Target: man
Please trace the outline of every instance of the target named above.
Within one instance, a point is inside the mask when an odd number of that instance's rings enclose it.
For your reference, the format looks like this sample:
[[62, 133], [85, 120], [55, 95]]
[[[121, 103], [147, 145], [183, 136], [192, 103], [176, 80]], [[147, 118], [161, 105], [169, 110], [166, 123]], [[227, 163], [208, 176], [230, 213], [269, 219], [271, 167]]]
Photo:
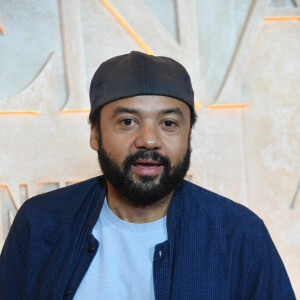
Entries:
[[90, 146], [98, 152], [99, 162], [104, 175], [61, 189], [35, 197], [25, 202], [16, 217], [3, 249], [0, 262], [1, 269], [0, 280], [1, 299], [60, 299], [64, 298], [89, 299], [295, 299], [285, 268], [262, 221], [253, 213], [246, 208], [229, 200], [183, 180], [189, 166], [191, 150], [190, 141], [191, 131], [196, 119], [193, 103], [194, 97], [189, 75], [179, 63], [167, 57], [156, 57], [137, 52], [111, 58], [102, 64], [93, 77], [90, 90], [91, 110], [90, 116], [91, 128]]

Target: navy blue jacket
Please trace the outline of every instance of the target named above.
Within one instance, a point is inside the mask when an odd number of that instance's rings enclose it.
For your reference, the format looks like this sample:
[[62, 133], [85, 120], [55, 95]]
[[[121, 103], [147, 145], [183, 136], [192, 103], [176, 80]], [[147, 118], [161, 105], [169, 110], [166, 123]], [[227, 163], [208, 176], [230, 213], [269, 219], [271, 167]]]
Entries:
[[[167, 220], [168, 240], [155, 246], [153, 264], [153, 276], [156, 300], [231, 299], [295, 299], [287, 273], [263, 222], [253, 213], [243, 206], [186, 181], [176, 190], [168, 210]], [[2, 251], [0, 261], [0, 300], [37, 299], [55, 299], [72, 298], [100, 245], [91, 232], [99, 216], [106, 190], [103, 177], [98, 177], [61, 189], [37, 196], [25, 202], [17, 214]]]

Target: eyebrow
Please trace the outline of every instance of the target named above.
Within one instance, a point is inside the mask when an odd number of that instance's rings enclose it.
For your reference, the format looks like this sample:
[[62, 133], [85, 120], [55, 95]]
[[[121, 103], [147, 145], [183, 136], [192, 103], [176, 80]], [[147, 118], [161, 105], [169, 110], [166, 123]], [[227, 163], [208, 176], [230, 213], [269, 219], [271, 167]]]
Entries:
[[[132, 108], [122, 107], [118, 107], [114, 110], [113, 115], [114, 116], [115, 116], [119, 114], [125, 113], [134, 114], [139, 114], [140, 112], [141, 111]], [[170, 109], [166, 109], [159, 111], [159, 115], [162, 115], [175, 114], [182, 118], [184, 120], [185, 120], [184, 116], [180, 108], [168, 108]]]
[[124, 113], [137, 114], [139, 113], [139, 111], [135, 109], [123, 107], [118, 107], [114, 110], [113, 115], [113, 116], [117, 116], [116, 115]]
[[184, 120], [184, 116], [181, 110], [179, 109], [181, 108], [173, 108], [175, 109], [171, 108], [173, 109], [166, 109], [159, 112], [160, 115], [175, 114], [179, 116]]

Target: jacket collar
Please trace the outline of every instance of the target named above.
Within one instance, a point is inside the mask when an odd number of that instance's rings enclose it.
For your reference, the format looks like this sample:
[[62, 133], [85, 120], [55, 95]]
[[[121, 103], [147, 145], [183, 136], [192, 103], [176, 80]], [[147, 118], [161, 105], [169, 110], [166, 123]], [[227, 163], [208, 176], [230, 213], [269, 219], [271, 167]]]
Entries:
[[168, 209], [167, 218], [167, 227], [168, 239], [169, 239], [173, 236], [175, 232], [176, 226], [177, 225], [182, 211], [182, 207], [183, 201], [181, 193], [183, 183], [178, 187], [176, 188]]
[[105, 182], [104, 176], [101, 176], [97, 177], [98, 184], [97, 187], [99, 188], [100, 186], [100, 196], [96, 202], [96, 206], [93, 211], [93, 213], [90, 220], [90, 231], [92, 231], [99, 217], [104, 201], [107, 191], [106, 180]]
[[[180, 217], [180, 216], [182, 209], [182, 205], [183, 201], [181, 193], [183, 182], [180, 186], [176, 188], [168, 209], [167, 218], [167, 227], [168, 239], [169, 239], [174, 235], [176, 226]], [[103, 206], [104, 200], [107, 193], [107, 189], [106, 182], [104, 178], [104, 176], [100, 176], [97, 178], [100, 189], [100, 197], [97, 199], [100, 199], [96, 202], [96, 206], [93, 212], [90, 223], [90, 232], [93, 229], [99, 217], [101, 210]]]

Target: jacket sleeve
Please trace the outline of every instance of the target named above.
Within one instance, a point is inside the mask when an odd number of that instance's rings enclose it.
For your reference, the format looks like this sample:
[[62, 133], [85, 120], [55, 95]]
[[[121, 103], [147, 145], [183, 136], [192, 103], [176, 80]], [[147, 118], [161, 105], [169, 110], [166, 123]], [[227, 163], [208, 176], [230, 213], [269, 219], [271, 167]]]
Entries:
[[296, 299], [287, 272], [274, 244], [264, 224], [261, 222], [261, 228], [258, 240], [258, 244], [254, 246], [255, 248], [254, 259], [250, 269], [247, 286], [247, 299], [276, 299], [280, 300], [283, 299], [288, 300]]
[[17, 214], [7, 237], [1, 253], [0, 260], [0, 300], [16, 299], [14, 300], [22, 299], [26, 299], [26, 288], [27, 276], [25, 271], [26, 267], [27, 253], [26, 249], [27, 249], [30, 239], [29, 234], [29, 227], [24, 214], [24, 210], [21, 208]]

